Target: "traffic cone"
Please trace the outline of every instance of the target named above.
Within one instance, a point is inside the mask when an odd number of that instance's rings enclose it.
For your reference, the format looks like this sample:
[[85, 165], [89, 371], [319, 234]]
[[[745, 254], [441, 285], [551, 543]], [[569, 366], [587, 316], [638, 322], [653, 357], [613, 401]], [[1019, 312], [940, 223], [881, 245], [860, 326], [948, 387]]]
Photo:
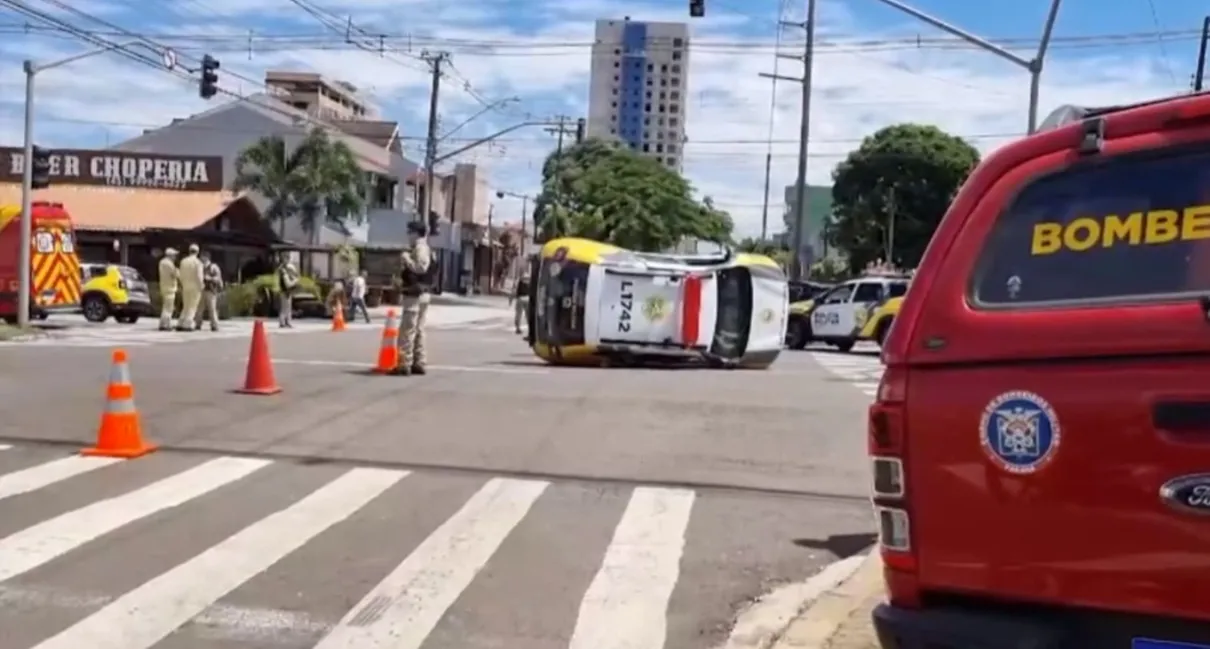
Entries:
[[337, 302], [334, 309], [331, 332], [341, 332], [346, 330], [346, 324], [343, 311], [344, 311], [343, 306], [340, 302]]
[[399, 360], [397, 344], [399, 332], [398, 328], [399, 324], [394, 309], [388, 311], [386, 321], [384, 325], [377, 362], [373, 372], [383, 374], [393, 372], [397, 367]]
[[105, 409], [102, 415], [95, 446], [81, 450], [81, 455], [133, 459], [154, 451], [158, 447], [146, 443], [142, 437], [140, 417], [134, 401], [134, 390], [131, 380], [126, 351], [120, 349], [113, 351], [110, 375], [108, 380]]
[[262, 395], [271, 395], [279, 393], [283, 390], [276, 382], [263, 321], [256, 319], [251, 342], [244, 387], [234, 391], [241, 394]]

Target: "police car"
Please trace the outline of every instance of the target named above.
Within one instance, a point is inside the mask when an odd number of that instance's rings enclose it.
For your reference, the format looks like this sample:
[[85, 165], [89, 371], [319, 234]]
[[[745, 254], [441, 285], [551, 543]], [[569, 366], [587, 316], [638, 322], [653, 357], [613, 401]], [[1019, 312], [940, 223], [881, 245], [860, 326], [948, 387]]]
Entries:
[[797, 341], [803, 346], [808, 342], [818, 342], [832, 345], [844, 352], [850, 351], [859, 339], [867, 320], [876, 307], [889, 299], [905, 295], [910, 281], [909, 276], [897, 274], [872, 274], [845, 282], [815, 298], [809, 310], [792, 315], [789, 327], [788, 338]]

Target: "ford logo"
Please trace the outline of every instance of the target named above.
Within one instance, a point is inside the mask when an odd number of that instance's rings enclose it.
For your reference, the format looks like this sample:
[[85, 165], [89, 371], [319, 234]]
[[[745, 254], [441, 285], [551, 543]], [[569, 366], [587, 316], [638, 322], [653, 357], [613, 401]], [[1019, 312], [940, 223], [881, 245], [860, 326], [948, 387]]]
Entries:
[[1182, 511], [1206, 515], [1210, 515], [1210, 473], [1204, 473], [1178, 477], [1164, 484], [1160, 490], [1160, 497], [1169, 506]]

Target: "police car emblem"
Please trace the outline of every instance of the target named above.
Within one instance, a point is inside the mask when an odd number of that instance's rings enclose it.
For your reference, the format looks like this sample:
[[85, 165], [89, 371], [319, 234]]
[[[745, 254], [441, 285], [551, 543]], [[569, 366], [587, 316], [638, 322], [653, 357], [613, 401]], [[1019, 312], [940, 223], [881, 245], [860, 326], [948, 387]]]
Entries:
[[647, 320], [654, 323], [663, 319], [667, 314], [668, 308], [668, 304], [666, 300], [659, 296], [652, 296], [647, 298], [642, 306], [642, 313]]
[[1061, 441], [1061, 429], [1057, 415], [1049, 403], [1037, 394], [1025, 391], [1013, 391], [999, 395], [986, 406], [982, 415], [980, 429], [981, 443], [988, 457], [1003, 470], [1018, 474], [1027, 474], [1035, 472], [1049, 463], [1057, 452]]
[[774, 313], [772, 309], [764, 309], [761, 314], [762, 321], [766, 323], [772, 322], [774, 317]]

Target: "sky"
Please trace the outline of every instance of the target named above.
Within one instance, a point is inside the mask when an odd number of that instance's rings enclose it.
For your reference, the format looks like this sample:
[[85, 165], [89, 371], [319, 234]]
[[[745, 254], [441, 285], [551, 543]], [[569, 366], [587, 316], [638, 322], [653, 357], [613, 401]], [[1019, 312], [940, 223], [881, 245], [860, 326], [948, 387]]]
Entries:
[[[779, 27], [779, 20], [802, 24], [806, 0], [706, 0], [707, 17], [690, 20], [687, 0], [484, 0], [469, 3], [439, 0], [301, 0], [312, 12], [289, 0], [0, 0], [0, 145], [20, 145], [24, 101], [22, 59], [49, 62], [90, 48], [79, 38], [17, 13], [14, 5], [49, 14], [84, 31], [123, 43], [141, 38], [177, 53], [178, 64], [194, 68], [206, 52], [222, 61], [219, 102], [258, 92], [266, 69], [308, 70], [352, 83], [379, 108], [383, 118], [399, 120], [410, 159], [422, 160], [431, 80], [421, 54], [446, 50], [452, 63], [440, 90], [441, 153], [523, 122], [586, 115], [593, 22], [601, 18], [691, 22], [684, 173], [699, 192], [733, 215], [738, 236], [760, 235], [764, 213], [766, 153], [772, 156], [767, 230], [782, 230], [784, 187], [795, 182], [802, 84], [762, 79], [760, 72], [800, 77], [802, 61], [774, 56], [802, 54], [805, 30], [796, 25]], [[837, 162], [879, 128], [904, 121], [932, 124], [963, 138], [985, 153], [1022, 135], [1026, 131], [1029, 77], [1024, 67], [960, 41], [878, 0], [819, 0], [811, 98], [808, 182], [826, 185]], [[1153, 0], [1063, 0], [1042, 78], [1039, 121], [1060, 104], [1103, 106], [1189, 92], [1202, 22], [1196, 3]], [[162, 58], [153, 51], [134, 49], [148, 59], [144, 65], [110, 54], [87, 58], [38, 75], [34, 140], [49, 147], [101, 148], [213, 106], [197, 97], [197, 84], [154, 64]], [[1032, 60], [1050, 0], [910, 0], [911, 6]], [[539, 190], [541, 162], [554, 148], [554, 136], [539, 126], [525, 126], [451, 160], [480, 164], [492, 189], [532, 197]], [[496, 201], [497, 219], [520, 220], [520, 200], [510, 196]]]

